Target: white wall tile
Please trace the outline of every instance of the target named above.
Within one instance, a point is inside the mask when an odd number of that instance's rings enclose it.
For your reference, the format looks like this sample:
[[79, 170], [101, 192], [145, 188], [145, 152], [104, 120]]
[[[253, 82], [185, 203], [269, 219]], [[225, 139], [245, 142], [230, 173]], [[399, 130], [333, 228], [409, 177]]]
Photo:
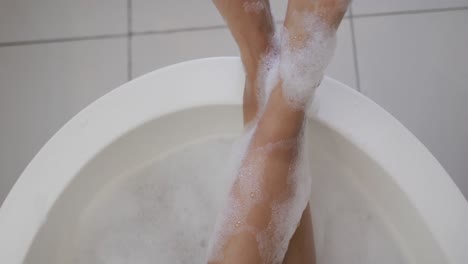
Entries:
[[[165, 66], [180, 62], [199, 58], [219, 56], [238, 56], [239, 52], [227, 28], [218, 29], [202, 30], [164, 34], [134, 36], [132, 44], [133, 78], [143, 74]], [[349, 21], [346, 18], [340, 28], [338, 35], [339, 41], [335, 57], [326, 74], [356, 88], [356, 82]]]
[[420, 10], [441, 9], [445, 8], [466, 7], [468, 6], [468, 0], [354, 0], [352, 6], [354, 15], [364, 14], [383, 13], [390, 12], [413, 11]]
[[1, 128], [0, 141], [0, 205], [6, 196], [9, 190], [25, 167], [37, 152], [45, 143], [63, 124], [84, 107], [99, 97], [126, 81], [127, 72], [126, 49], [126, 39], [109, 39], [105, 40], [82, 41], [50, 44], [30, 45], [0, 48], [0, 124]]
[[77, 1], [71, 0], [2, 0], [0, 3], [0, 42], [9, 42], [73, 37], [108, 34], [117, 34], [126, 33], [127, 29], [127, 0], [81, 0]]
[[468, 32], [466, 28], [468, 21], [468, 10], [460, 11], [364, 18], [355, 19], [358, 61], [362, 91], [388, 110], [414, 133], [433, 153], [447, 170], [464, 193], [468, 197], [468, 63]]

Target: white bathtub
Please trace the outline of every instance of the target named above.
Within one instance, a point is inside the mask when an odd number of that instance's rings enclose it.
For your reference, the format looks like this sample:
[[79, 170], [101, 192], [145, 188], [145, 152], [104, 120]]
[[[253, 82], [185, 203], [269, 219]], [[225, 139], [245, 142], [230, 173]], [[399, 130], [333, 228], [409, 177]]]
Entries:
[[[243, 82], [242, 66], [237, 58], [212, 58], [182, 63], [155, 71], [130, 82], [104, 96], [83, 110], [55, 134], [30, 163], [14, 186], [0, 209], [0, 264], [33, 263], [47, 264], [62, 263], [65, 255], [73, 251], [72, 240], [84, 210], [97, 199], [106, 186], [169, 153], [191, 143], [219, 136], [235, 136], [242, 132], [241, 105]], [[307, 134], [312, 155], [311, 165], [318, 178], [333, 174], [336, 181], [350, 181], [388, 229], [406, 263], [463, 264], [468, 263], [468, 203], [441, 165], [413, 135], [383, 109], [362, 95], [334, 80], [326, 78], [318, 91], [317, 98], [318, 112], [311, 115]], [[320, 188], [315, 186], [317, 195], [311, 197], [312, 207], [320, 198]]]

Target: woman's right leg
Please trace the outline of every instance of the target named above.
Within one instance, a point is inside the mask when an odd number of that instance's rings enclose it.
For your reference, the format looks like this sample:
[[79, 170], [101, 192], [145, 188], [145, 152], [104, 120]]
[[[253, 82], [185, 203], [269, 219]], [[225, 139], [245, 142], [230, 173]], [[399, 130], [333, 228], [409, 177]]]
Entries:
[[315, 249], [314, 245], [313, 228], [311, 216], [311, 210], [309, 205], [307, 205], [306, 210], [304, 210], [302, 217], [296, 231], [290, 241], [283, 263], [286, 264], [312, 264], [316, 263]]
[[215, 5], [225, 20], [239, 48], [246, 75], [243, 103], [243, 108], [244, 124], [247, 124], [254, 120], [259, 110], [259, 105], [258, 94], [260, 87], [258, 87], [258, 75], [263, 57], [269, 52], [272, 47], [272, 41], [274, 34], [274, 24], [268, 0], [213, 0]]
[[[295, 47], [305, 47], [303, 41], [314, 36], [308, 36], [315, 30], [305, 29], [306, 25], [301, 25], [301, 21], [298, 19], [301, 13], [307, 13], [312, 15], [321, 17], [326, 25], [334, 29], [338, 27], [348, 7], [350, 0], [289, 0], [288, 7], [284, 27], [288, 32], [290, 39], [289, 40]], [[304, 212], [299, 225], [290, 242], [283, 264], [316, 263], [316, 254], [314, 244], [312, 219], [311, 218], [311, 209], [309, 204]]]

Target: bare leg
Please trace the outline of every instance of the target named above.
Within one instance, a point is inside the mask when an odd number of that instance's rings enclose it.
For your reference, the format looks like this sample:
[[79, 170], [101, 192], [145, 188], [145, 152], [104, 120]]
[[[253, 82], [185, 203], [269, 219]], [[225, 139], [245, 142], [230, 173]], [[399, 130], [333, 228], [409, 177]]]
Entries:
[[[316, 258], [313, 234], [313, 229], [310, 206], [308, 204], [307, 207], [303, 214], [299, 225], [291, 240], [283, 263], [286, 264], [291, 264], [308, 263], [312, 264], [316, 263]], [[311, 5], [309, 0], [289, 0], [287, 14], [285, 21], [285, 27], [289, 30], [295, 30], [293, 13], [307, 10], [312, 13], [318, 13], [319, 9], [322, 14], [327, 16], [327, 23], [337, 28], [341, 21], [347, 8], [349, 1], [325, 1], [327, 0], [316, 1], [316, 5]]]
[[[244, 124], [250, 123], [258, 113], [259, 109], [258, 95], [259, 91], [257, 75], [262, 57], [266, 55], [270, 50], [272, 45], [271, 40], [274, 34], [273, 22], [268, 1], [253, 2], [251, 1], [243, 1], [215, 0], [214, 2], [218, 9], [225, 19], [240, 49], [242, 59], [246, 72], [246, 82], [244, 92], [243, 112], [244, 114]], [[285, 263], [314, 263], [315, 256], [312, 225], [309, 206], [307, 206], [300, 223], [290, 243], [287, 254], [285, 259]], [[249, 4], [251, 8], [247, 11]]]
[[[259, 192], [252, 192], [246, 195], [241, 188], [246, 184], [241, 171], [231, 191], [231, 195], [237, 204], [236, 211], [242, 215], [234, 225], [228, 221], [227, 225], [231, 224], [231, 228], [237, 229], [234, 233], [230, 233], [223, 243], [221, 249], [224, 257], [220, 260], [214, 260], [213, 263], [263, 263], [277, 262], [276, 254], [284, 242], [276, 239], [277, 233], [283, 235], [282, 240], [287, 239], [287, 244], [292, 235], [288, 235], [287, 227], [271, 226], [274, 217], [274, 213], [271, 205], [284, 202], [289, 199], [294, 191], [288, 184], [291, 177], [290, 168], [296, 161], [298, 149], [297, 145], [304, 119], [304, 109], [291, 108], [290, 103], [283, 94], [283, 83], [281, 79], [270, 96], [263, 115], [259, 119], [242, 166], [248, 167], [260, 160], [263, 164], [257, 172], [249, 176], [248, 182], [257, 185]], [[244, 98], [244, 114], [245, 122], [250, 122], [258, 110], [258, 102], [256, 96], [252, 97], [258, 87], [248, 85], [255, 82], [259, 59], [268, 49], [268, 45], [263, 45], [263, 49], [249, 48], [249, 34], [241, 33], [249, 30], [258, 13], [249, 19], [240, 18], [239, 14], [229, 15], [225, 17], [240, 48], [247, 75], [246, 92]], [[338, 15], [325, 15], [336, 8], [331, 1], [323, 0], [312, 1], [308, 0], [290, 0], [288, 8], [288, 14], [284, 25], [290, 32], [290, 44], [294, 47], [302, 48], [309, 37], [310, 32], [303, 30], [304, 26], [292, 13], [298, 11], [315, 12], [320, 15], [325, 13], [324, 20], [331, 26], [336, 28], [341, 20], [343, 12], [334, 10]], [[295, 226], [301, 218], [298, 228], [289, 245], [288, 252], [280, 258], [285, 257], [285, 263], [314, 263], [314, 256], [312, 230], [309, 208], [305, 212], [298, 215], [296, 220], [288, 220]], [[237, 1], [226, 1], [218, 0], [217, 4], [219, 11], [229, 13], [235, 10]], [[265, 152], [266, 148], [279, 142], [290, 142], [280, 147], [274, 147]], [[258, 29], [264, 29], [269, 27], [259, 27], [253, 26], [254, 38], [258, 38]], [[264, 197], [252, 204], [251, 199], [258, 195]], [[258, 233], [260, 232], [264, 238], [259, 242]], [[264, 40], [268, 43], [269, 38], [259, 38]], [[261, 31], [271, 35], [269, 30]], [[245, 14], [245, 10], [236, 9], [241, 12]], [[265, 10], [263, 14], [270, 14]], [[260, 250], [259, 243], [263, 244]]]
[[[281, 97], [281, 90], [276, 90], [272, 95], [264, 113], [260, 119], [255, 130], [241, 169], [231, 190], [231, 203], [228, 211], [236, 210], [233, 214], [228, 213], [221, 229], [229, 231], [219, 236], [220, 253], [222, 257], [216, 256], [210, 260], [210, 263], [278, 263], [276, 254], [280, 251], [279, 245], [287, 245], [292, 234], [287, 238], [282, 236], [278, 240], [277, 236], [286, 232], [278, 232], [278, 227], [270, 224], [273, 220], [274, 210], [271, 204], [281, 204], [289, 199], [293, 191], [288, 186], [291, 164], [294, 164], [297, 156], [297, 145], [304, 116], [302, 112], [290, 111], [287, 105]], [[296, 220], [293, 220], [293, 225], [298, 224], [306, 204], [304, 203]], [[248, 170], [253, 167], [253, 172], [244, 174], [243, 169]], [[284, 256], [280, 256], [282, 260]]]
[[271, 47], [271, 40], [274, 34], [274, 25], [268, 0], [255, 1], [249, 0], [212, 0], [221, 14], [224, 18], [239, 48], [246, 75], [246, 80], [244, 92], [243, 110], [244, 118], [244, 124], [250, 123], [255, 117], [259, 109], [258, 94], [259, 89], [257, 80], [261, 58], [266, 55]]
[[314, 246], [313, 230], [312, 226], [311, 211], [309, 205], [308, 205], [302, 216], [301, 220], [297, 229], [290, 241], [289, 246], [284, 259], [283, 263], [294, 264], [302, 264], [300, 263], [314, 264], [316, 260]]

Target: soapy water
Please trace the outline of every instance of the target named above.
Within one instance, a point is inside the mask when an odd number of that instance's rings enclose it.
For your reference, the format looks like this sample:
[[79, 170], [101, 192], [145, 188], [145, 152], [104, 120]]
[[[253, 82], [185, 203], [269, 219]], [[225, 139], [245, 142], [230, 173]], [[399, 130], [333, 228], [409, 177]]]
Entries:
[[[67, 258], [58, 263], [90, 264], [157, 263], [206, 263], [207, 251], [210, 238], [213, 234], [217, 216], [224, 210], [225, 198], [232, 180], [226, 172], [232, 166], [226, 158], [231, 154], [233, 140], [226, 138], [215, 138], [187, 146], [132, 173], [117, 179], [100, 192], [80, 217], [79, 225], [74, 233], [70, 234], [71, 251]], [[310, 176], [313, 180], [311, 201], [317, 259], [318, 264], [383, 264], [407, 263], [393, 237], [373, 206], [361, 193], [351, 181], [353, 175], [344, 175], [350, 171], [336, 164], [336, 156], [323, 158]]]
[[215, 145], [211, 144], [194, 145], [159, 160], [107, 186], [81, 216], [80, 223], [76, 233], [74, 246], [69, 259], [60, 263], [90, 264], [151, 263], [203, 263], [209, 241], [218, 212], [222, 206], [224, 197], [228, 187], [225, 175], [226, 166], [232, 142], [220, 138]]

